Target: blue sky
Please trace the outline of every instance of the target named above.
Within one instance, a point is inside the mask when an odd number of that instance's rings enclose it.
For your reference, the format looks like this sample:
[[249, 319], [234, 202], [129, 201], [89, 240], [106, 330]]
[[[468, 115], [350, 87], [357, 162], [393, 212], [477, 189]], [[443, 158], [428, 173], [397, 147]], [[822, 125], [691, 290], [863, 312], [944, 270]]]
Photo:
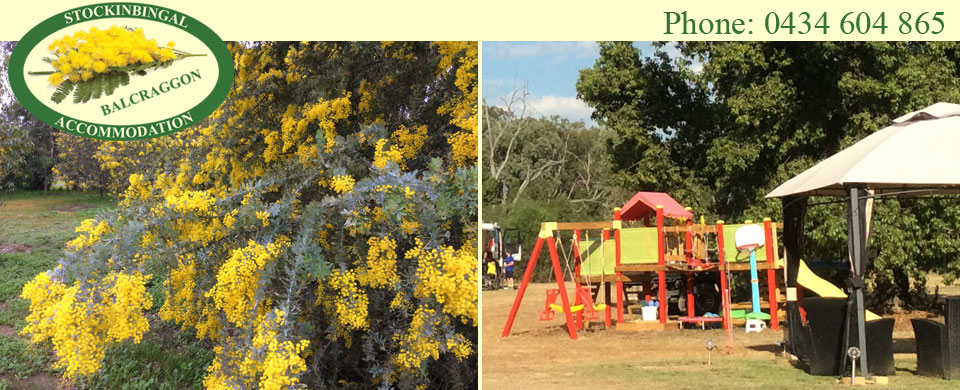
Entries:
[[[593, 111], [584, 103], [576, 99], [576, 83], [580, 69], [592, 66], [599, 55], [597, 43], [592, 42], [483, 42], [482, 71], [483, 97], [488, 105], [503, 106], [501, 98], [526, 85], [530, 95], [526, 102], [536, 110], [536, 116], [549, 116], [556, 115], [574, 121], [583, 121], [591, 125], [590, 115]], [[649, 56], [653, 51], [651, 42], [636, 42], [643, 56]]]

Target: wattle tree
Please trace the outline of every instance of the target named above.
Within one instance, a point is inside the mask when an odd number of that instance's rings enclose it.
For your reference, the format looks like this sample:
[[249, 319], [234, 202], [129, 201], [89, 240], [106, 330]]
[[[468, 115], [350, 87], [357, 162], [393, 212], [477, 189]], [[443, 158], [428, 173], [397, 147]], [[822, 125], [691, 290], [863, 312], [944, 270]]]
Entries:
[[[232, 43], [237, 78], [226, 102], [196, 128], [152, 140], [102, 143], [96, 152], [102, 168], [122, 185], [118, 209], [83, 223], [55, 269], [40, 274], [22, 290], [31, 310], [24, 332], [38, 342], [51, 342], [66, 378], [81, 378], [98, 370], [108, 344], [139, 341], [149, 329], [148, 312], [212, 342], [215, 357], [203, 382], [207, 389], [264, 388], [452, 388], [473, 386], [476, 380], [477, 302], [477, 44], [456, 42], [296, 43]], [[151, 299], [150, 289], [163, 289], [162, 302]]]

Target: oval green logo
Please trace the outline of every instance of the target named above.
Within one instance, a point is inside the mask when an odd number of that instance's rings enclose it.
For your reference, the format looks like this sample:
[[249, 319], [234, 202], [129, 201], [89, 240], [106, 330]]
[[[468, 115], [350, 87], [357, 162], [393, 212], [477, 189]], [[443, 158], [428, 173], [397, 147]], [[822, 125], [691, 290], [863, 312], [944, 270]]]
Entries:
[[57, 129], [76, 135], [106, 140], [136, 140], [171, 134], [196, 124], [219, 107], [232, 87], [234, 67], [231, 54], [225, 43], [208, 27], [187, 15], [169, 8], [139, 3], [103, 3], [78, 7], [50, 17], [29, 31], [17, 45], [10, 57], [9, 78], [12, 90], [23, 106], [39, 119]]

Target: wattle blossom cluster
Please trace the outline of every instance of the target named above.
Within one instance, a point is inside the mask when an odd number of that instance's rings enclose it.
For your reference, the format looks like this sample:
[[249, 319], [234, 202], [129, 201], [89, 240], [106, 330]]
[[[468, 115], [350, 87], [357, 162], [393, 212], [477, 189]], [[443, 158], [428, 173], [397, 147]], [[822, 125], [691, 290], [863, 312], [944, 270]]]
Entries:
[[177, 56], [173, 49], [174, 42], [168, 42], [165, 48], [160, 46], [154, 38], [147, 40], [141, 27], [132, 30], [114, 25], [105, 30], [93, 27], [88, 31], [81, 30], [54, 41], [48, 46], [48, 50], [56, 57], [51, 60], [55, 72], [49, 75], [48, 81], [51, 86], [56, 86], [66, 79], [75, 82], [88, 80], [98, 73], [105, 73], [115, 68], [152, 63], [161, 63], [175, 60]]

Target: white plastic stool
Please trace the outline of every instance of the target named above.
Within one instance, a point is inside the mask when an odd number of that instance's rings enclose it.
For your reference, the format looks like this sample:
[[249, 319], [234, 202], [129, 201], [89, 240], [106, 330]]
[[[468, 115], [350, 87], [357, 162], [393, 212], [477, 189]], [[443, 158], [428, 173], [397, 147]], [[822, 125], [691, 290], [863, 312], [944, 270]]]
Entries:
[[756, 332], [760, 332], [767, 327], [765, 321], [758, 319], [748, 319], [746, 322], [746, 333]]

